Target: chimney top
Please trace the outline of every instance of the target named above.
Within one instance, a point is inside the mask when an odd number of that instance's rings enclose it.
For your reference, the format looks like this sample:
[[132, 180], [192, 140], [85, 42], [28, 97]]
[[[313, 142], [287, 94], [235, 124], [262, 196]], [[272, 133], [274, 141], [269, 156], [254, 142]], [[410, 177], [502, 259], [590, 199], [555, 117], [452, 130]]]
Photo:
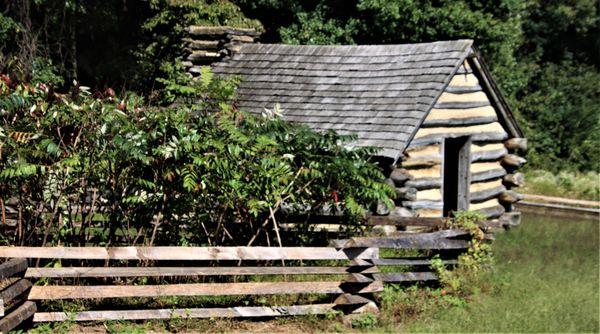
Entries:
[[199, 75], [201, 66], [210, 65], [234, 54], [240, 50], [242, 44], [255, 42], [260, 34], [256, 29], [248, 28], [238, 28], [227, 26], [189, 26], [186, 30], [188, 36], [183, 39], [188, 55], [184, 63], [188, 72], [195, 76]]

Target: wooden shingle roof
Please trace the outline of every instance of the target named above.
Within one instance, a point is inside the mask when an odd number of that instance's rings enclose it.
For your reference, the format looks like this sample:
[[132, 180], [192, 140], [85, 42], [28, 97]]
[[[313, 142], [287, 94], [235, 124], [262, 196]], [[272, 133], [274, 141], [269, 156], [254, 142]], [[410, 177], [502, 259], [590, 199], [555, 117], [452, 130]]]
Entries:
[[446, 86], [471, 51], [472, 40], [458, 40], [441, 42], [395, 45], [327, 46], [263, 44], [246, 44], [232, 57], [215, 65], [214, 72], [218, 74], [243, 76], [238, 92], [240, 109], [259, 114], [266, 108], [271, 109], [277, 102], [282, 107], [284, 119], [304, 123], [317, 130], [334, 130], [342, 134], [356, 134], [358, 138], [354, 146], [373, 146], [382, 149], [379, 155], [397, 160], [408, 144]]

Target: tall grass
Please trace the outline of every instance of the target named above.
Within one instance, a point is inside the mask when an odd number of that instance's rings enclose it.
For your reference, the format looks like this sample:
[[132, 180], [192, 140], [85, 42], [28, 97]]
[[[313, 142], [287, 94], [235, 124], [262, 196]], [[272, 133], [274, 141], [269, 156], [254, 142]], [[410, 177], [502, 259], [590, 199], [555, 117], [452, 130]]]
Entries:
[[600, 312], [599, 301], [599, 225], [597, 221], [568, 221], [530, 216], [526, 216], [522, 225], [516, 229], [498, 236], [494, 246], [496, 261], [495, 269], [487, 275], [487, 280], [493, 288], [490, 292], [481, 294], [472, 301], [462, 306], [438, 309], [412, 323], [407, 329], [411, 331], [426, 332], [598, 332]]
[[593, 200], [600, 200], [600, 174], [596, 172], [579, 173], [562, 171], [557, 174], [543, 170], [526, 171], [526, 175], [525, 186], [519, 191], [530, 194], [565, 197], [569, 198]]

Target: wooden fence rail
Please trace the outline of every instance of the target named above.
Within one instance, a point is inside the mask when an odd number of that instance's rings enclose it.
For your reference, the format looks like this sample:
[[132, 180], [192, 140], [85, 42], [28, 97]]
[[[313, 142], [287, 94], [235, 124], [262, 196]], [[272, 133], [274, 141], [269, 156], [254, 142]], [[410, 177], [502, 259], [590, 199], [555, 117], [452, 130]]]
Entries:
[[[25, 258], [18, 260], [11, 260], [0, 265], [0, 277], [2, 296], [19, 295], [28, 290], [27, 302], [14, 309], [12, 314], [0, 320], [0, 324], [10, 323], [1, 329], [12, 328], [33, 315], [33, 322], [61, 321], [122, 320], [225, 317], [256, 317], [310, 314], [322, 314], [335, 311], [347, 313], [378, 312], [373, 295], [383, 291], [383, 283], [427, 282], [437, 280], [437, 275], [430, 270], [431, 253], [449, 252], [443, 262], [450, 266], [457, 264], [456, 256], [468, 247], [469, 234], [464, 230], [454, 229], [422, 233], [401, 233], [393, 237], [358, 237], [341, 240], [332, 240], [330, 247], [63, 247], [0, 247], [0, 258]], [[269, 306], [245, 306], [222, 308], [103, 310], [90, 310], [79, 312], [65, 312], [61, 310], [36, 310], [36, 301], [59, 300], [78, 300], [82, 302], [112, 298], [152, 298], [170, 296], [264, 296], [269, 295], [310, 295], [313, 303], [296, 305]], [[424, 256], [410, 257], [395, 256], [380, 258], [380, 249], [425, 251]], [[28, 267], [26, 259], [62, 260], [65, 267]], [[27, 279], [44, 279], [45, 285], [31, 285]], [[152, 278], [151, 284], [141, 284], [137, 278]], [[268, 275], [274, 276], [266, 281], [259, 278]], [[169, 260], [169, 266], [160, 265]], [[67, 266], [73, 262], [78, 266]], [[387, 266], [389, 270], [379, 271]]]
[[22, 278], [23, 274], [27, 268], [28, 263], [26, 259], [10, 259], [0, 265], [0, 333], [7, 333], [19, 325], [27, 319], [31, 318], [36, 311], [36, 303], [27, 300], [27, 294], [32, 285], [29, 280]]

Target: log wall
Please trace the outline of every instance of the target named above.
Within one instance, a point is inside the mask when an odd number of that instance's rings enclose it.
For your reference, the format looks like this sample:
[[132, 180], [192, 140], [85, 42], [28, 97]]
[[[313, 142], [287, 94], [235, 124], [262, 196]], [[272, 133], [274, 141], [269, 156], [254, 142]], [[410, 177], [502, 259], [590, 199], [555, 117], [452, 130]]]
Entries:
[[472, 138], [471, 153], [470, 210], [480, 211], [488, 218], [495, 218], [512, 209], [513, 196], [506, 192], [522, 183], [522, 174], [514, 172], [525, 161], [517, 155], [526, 149], [526, 140], [521, 138], [511, 138], [499, 119], [498, 115], [485, 91], [480, 85], [477, 75], [472, 70], [467, 59], [439, 98], [407, 149], [403, 158], [393, 169], [392, 176], [395, 186], [407, 193], [411, 189], [417, 193], [411, 198], [401, 198], [396, 201], [396, 205], [410, 209], [416, 217], [441, 217], [443, 213], [443, 143], [445, 138], [468, 136]]

